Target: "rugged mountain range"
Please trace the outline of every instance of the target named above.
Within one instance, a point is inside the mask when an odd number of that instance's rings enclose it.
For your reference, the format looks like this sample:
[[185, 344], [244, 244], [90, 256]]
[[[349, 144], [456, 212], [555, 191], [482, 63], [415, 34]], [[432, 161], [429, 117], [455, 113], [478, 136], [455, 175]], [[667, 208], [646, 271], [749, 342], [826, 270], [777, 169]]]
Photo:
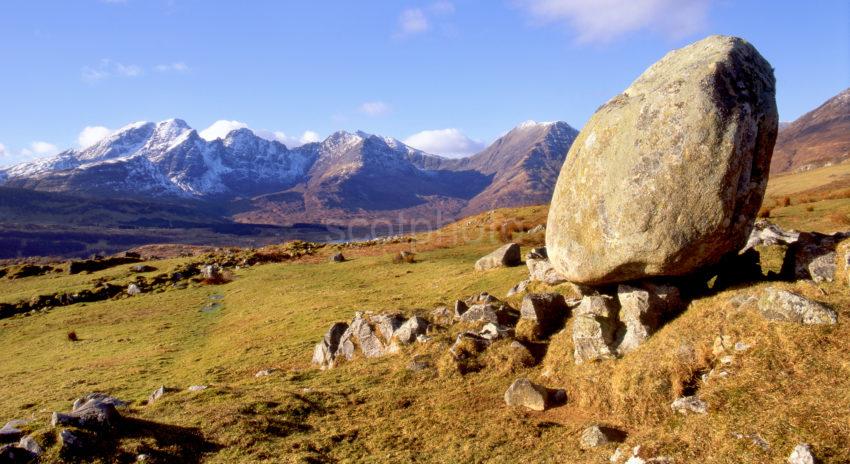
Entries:
[[800, 117], [780, 130], [774, 151], [771, 166], [771, 173], [777, 173], [804, 170], [842, 162], [850, 158], [850, 87], [830, 99], [814, 110]]
[[128, 125], [89, 148], [65, 151], [54, 157], [0, 170], [0, 185], [31, 190], [115, 198], [173, 201], [178, 200], [209, 202], [219, 205], [239, 221], [275, 224], [302, 222], [345, 223], [353, 219], [412, 220], [424, 218], [441, 222], [488, 208], [547, 202], [558, 173], [577, 131], [564, 122], [520, 124], [479, 154], [463, 159], [450, 159], [421, 152], [395, 139], [364, 133], [336, 132], [323, 141], [290, 149], [276, 141], [265, 140], [248, 129], [233, 130], [225, 138], [207, 141], [182, 120], [173, 119], [157, 123], [144, 122]]

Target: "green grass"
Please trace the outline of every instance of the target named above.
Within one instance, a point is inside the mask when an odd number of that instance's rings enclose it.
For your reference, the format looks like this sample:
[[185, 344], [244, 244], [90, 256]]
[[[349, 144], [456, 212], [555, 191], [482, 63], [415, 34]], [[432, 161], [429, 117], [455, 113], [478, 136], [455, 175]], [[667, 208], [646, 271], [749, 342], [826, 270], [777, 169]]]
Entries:
[[[676, 458], [676, 462], [782, 462], [798, 440], [811, 441], [825, 464], [848, 461], [850, 366], [847, 362], [850, 297], [841, 283], [828, 284], [824, 294], [800, 283], [795, 289], [838, 308], [840, 324], [834, 328], [801, 328], [764, 323], [753, 311], [738, 312], [724, 302], [735, 293], [756, 291], [746, 287], [699, 300], [635, 352], [620, 360], [572, 369], [568, 346], [553, 347], [545, 363], [531, 368], [511, 366], [494, 355], [506, 344], [491, 347], [485, 370], [464, 376], [408, 371], [405, 367], [414, 354], [429, 354], [436, 363], [460, 328], [435, 333], [431, 342], [407, 348], [400, 354], [372, 360], [360, 359], [323, 372], [309, 365], [313, 347], [333, 321], [349, 321], [356, 310], [393, 311], [427, 314], [436, 306], [486, 290], [499, 297], [528, 274], [525, 266], [482, 272], [472, 271], [474, 260], [500, 245], [488, 238], [451, 245], [452, 226], [415, 246], [418, 263], [391, 263], [400, 246], [343, 250], [350, 261], [332, 264], [324, 254], [295, 262], [257, 266], [236, 271], [233, 282], [59, 308], [0, 321], [0, 345], [5, 348], [0, 370], [3, 386], [0, 420], [33, 419], [27, 427], [45, 439], [55, 435], [49, 425], [50, 412], [68, 410], [73, 399], [98, 390], [133, 402], [125, 415], [144, 422], [100, 460], [130, 460], [137, 453], [149, 453], [156, 462], [535, 462], [607, 462], [615, 446], [582, 452], [577, 445], [581, 429], [596, 422], [625, 429], [630, 447], [639, 444]], [[731, 333], [755, 344], [751, 355], [742, 355], [738, 375], [703, 390], [713, 408], [707, 417], [681, 417], [669, 412], [670, 370], [681, 343], [709, 347], [718, 333]], [[504, 407], [504, 391], [518, 375], [541, 380], [545, 369], [552, 371], [547, 386], [568, 388], [569, 404], [539, 413]], [[84, 285], [97, 278], [130, 279], [125, 266], [86, 276], [55, 275], [1, 282], [3, 294], [25, 295]], [[732, 431], [760, 432], [773, 446], [766, 452], [729, 437]], [[177, 389], [149, 406], [143, 402], [160, 384]], [[209, 313], [200, 311], [214, 293], [223, 295], [223, 308]], [[519, 211], [531, 222], [539, 221], [540, 208]], [[183, 260], [153, 262], [163, 273]], [[185, 391], [189, 385], [210, 385], [208, 390], [194, 393]], [[44, 462], [57, 462], [56, 446], [51, 446]], [[257, 370], [277, 368], [269, 377], [255, 378]], [[501, 223], [510, 211], [498, 211], [490, 222]], [[82, 340], [70, 343], [65, 334], [73, 329]], [[486, 227], [481, 216], [470, 220], [472, 227]]]

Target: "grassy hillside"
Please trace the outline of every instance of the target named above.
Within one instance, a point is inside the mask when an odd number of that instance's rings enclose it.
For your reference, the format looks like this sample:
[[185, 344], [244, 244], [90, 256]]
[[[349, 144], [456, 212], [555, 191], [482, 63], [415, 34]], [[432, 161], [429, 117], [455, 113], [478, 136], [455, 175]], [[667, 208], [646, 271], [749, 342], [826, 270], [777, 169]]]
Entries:
[[[55, 439], [49, 413], [69, 410], [73, 399], [97, 390], [132, 402], [125, 416], [132, 418], [115, 446], [102, 449], [101, 462], [132, 462], [137, 454], [146, 453], [150, 462], [607, 462], [614, 445], [583, 452], [577, 444], [583, 427], [599, 423], [625, 430], [629, 446], [638, 445], [681, 462], [748, 463], [783, 462], [797, 442], [810, 442], [824, 463], [850, 462], [850, 366], [846, 354], [850, 346], [850, 295], [843, 281], [826, 285], [779, 283], [836, 308], [840, 324], [828, 327], [785, 325], [765, 322], [752, 308], [735, 308], [728, 300], [740, 294], [756, 294], [767, 283], [733, 289], [699, 299], [640, 348], [621, 359], [575, 367], [568, 352], [556, 352], [556, 334], [547, 357], [529, 368], [509, 357], [506, 342], [498, 342], [484, 354], [482, 371], [462, 375], [441, 369], [415, 372], [405, 369], [414, 355], [428, 355], [437, 364], [461, 327], [435, 332], [430, 342], [406, 348], [399, 354], [376, 359], [360, 359], [323, 372], [309, 366], [313, 346], [334, 321], [349, 321], [356, 310], [389, 311], [427, 315], [437, 306], [486, 290], [502, 299], [509, 288], [528, 275], [525, 266], [481, 272], [471, 270], [475, 260], [509, 238], [524, 244], [523, 254], [543, 237], [521, 232], [545, 221], [546, 207], [531, 207], [487, 213], [455, 223], [412, 244], [343, 248], [347, 263], [330, 263], [332, 249], [289, 263], [260, 265], [235, 271], [233, 282], [70, 306], [0, 320], [0, 346], [4, 346], [3, 385], [0, 420], [30, 419], [25, 428], [47, 444]], [[702, 385], [700, 394], [709, 404], [708, 416], [681, 416], [668, 406], [695, 374], [715, 362], [709, 354], [717, 336], [723, 334], [753, 346], [735, 357], [729, 377]], [[54, 274], [0, 282], [2, 300], [15, 300], [49, 290], [74, 290], [100, 279], [118, 283], [131, 279], [127, 265], [87, 275]], [[568, 404], [539, 413], [507, 408], [501, 396], [519, 375], [568, 391]], [[393, 264], [392, 255], [403, 248], [418, 252], [415, 264]], [[159, 272], [168, 272], [191, 258], [151, 261]], [[148, 406], [147, 396], [161, 385], [176, 389]], [[767, 449], [735, 434], [756, 434], [768, 443]], [[49, 446], [45, 462], [57, 462], [57, 446]], [[696, 361], [683, 362], [678, 352], [693, 350]], [[203, 392], [186, 392], [190, 385], [209, 385]], [[277, 368], [270, 376], [256, 378], [256, 371]], [[210, 301], [221, 301], [222, 307], [208, 311]], [[68, 341], [67, 332], [75, 331], [80, 341]], [[518, 308], [519, 296], [506, 300]]]

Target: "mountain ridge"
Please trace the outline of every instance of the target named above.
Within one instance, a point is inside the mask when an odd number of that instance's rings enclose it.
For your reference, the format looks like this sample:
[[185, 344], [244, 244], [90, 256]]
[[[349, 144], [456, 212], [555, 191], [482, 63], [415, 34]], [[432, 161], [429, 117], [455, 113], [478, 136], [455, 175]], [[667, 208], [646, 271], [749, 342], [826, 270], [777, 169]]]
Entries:
[[205, 140], [181, 118], [157, 122], [136, 122], [127, 125], [90, 147], [64, 151], [55, 156], [0, 170], [0, 185], [39, 191], [134, 198], [201, 200], [228, 203], [235, 218], [241, 221], [275, 224], [302, 222], [346, 222], [356, 219], [385, 219], [406, 214], [411, 220], [426, 218], [440, 223], [468, 214], [496, 207], [546, 203], [570, 146], [578, 132], [565, 122], [524, 122], [495, 141], [492, 145], [470, 157], [454, 160], [410, 147], [397, 139], [363, 132], [337, 131], [321, 141], [290, 148], [275, 140], [266, 140], [247, 128], [235, 129], [219, 139]]

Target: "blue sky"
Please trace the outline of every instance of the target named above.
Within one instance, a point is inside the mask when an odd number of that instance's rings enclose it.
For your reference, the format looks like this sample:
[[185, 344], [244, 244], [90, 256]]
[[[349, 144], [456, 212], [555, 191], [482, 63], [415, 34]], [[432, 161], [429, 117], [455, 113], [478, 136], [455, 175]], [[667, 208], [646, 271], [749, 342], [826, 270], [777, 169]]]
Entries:
[[360, 130], [404, 139], [431, 151], [452, 155], [469, 154], [524, 120], [565, 120], [579, 129], [598, 106], [617, 93], [666, 52], [714, 33], [742, 36], [754, 44], [776, 69], [781, 120], [792, 120], [850, 85], [850, 3], [846, 0], [791, 1], [719, 0], [577, 0], [283, 1], [125, 0], [4, 0], [0, 8], [0, 166], [86, 145], [130, 122], [180, 117], [200, 131], [223, 119], [205, 134], [210, 138], [242, 124], [291, 145], [322, 138], [339, 129]]

